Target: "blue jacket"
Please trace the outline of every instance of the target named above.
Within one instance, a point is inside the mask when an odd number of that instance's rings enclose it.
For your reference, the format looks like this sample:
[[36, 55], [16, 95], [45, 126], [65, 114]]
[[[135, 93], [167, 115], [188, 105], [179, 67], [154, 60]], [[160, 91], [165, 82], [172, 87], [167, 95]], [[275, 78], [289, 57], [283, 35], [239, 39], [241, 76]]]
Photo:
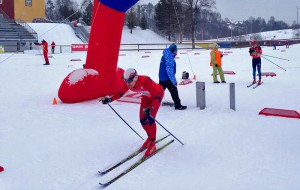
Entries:
[[177, 85], [176, 76], [175, 78], [176, 70], [176, 65], [175, 58], [176, 54], [172, 53], [169, 48], [167, 48], [163, 51], [163, 55], [161, 59], [159, 71], [159, 80], [161, 81], [165, 81], [169, 80], [174, 84], [172, 85]]

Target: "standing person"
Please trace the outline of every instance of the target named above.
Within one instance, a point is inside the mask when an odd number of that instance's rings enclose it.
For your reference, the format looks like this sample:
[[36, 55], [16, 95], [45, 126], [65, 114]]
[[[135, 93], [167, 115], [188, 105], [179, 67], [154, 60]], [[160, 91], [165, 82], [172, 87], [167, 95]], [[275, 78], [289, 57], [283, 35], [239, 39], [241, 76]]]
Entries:
[[275, 40], [273, 43], [273, 50], [276, 50], [277, 42]]
[[163, 51], [163, 55], [160, 62], [159, 75], [159, 83], [163, 88], [165, 91], [166, 87], [169, 91], [171, 95], [173, 101], [175, 105], [175, 109], [178, 110], [184, 110], [188, 107], [186, 106], [181, 105], [181, 101], [179, 97], [177, 86], [177, 81], [175, 76], [176, 72], [176, 66], [175, 57], [177, 54], [177, 46], [173, 43], [167, 48]]
[[146, 132], [148, 136], [147, 140], [144, 143], [141, 148], [142, 149], [147, 148], [144, 157], [148, 157], [156, 151], [156, 147], [155, 144], [157, 127], [156, 125], [155, 118], [162, 101], [164, 94], [164, 89], [158, 84], [153, 81], [150, 77], [143, 75], [138, 75], [135, 69], [131, 68], [124, 70], [123, 78], [126, 84], [119, 92], [110, 97], [107, 96], [102, 98], [102, 103], [107, 104], [123, 96], [129, 88], [132, 92], [137, 92], [142, 94], [142, 96], [139, 114], [141, 124], [143, 128]]
[[226, 83], [223, 70], [222, 67], [222, 56], [223, 58], [222, 52], [218, 51], [219, 46], [217, 45], [219, 44], [215, 43], [213, 44], [213, 48], [210, 53], [210, 58], [211, 56], [210, 62], [210, 66], [212, 66], [213, 70], [213, 82], [216, 83], [220, 83], [217, 79], [217, 72], [219, 73], [222, 83]]
[[53, 55], [55, 51], [55, 47], [56, 45], [54, 41], [52, 41], [51, 46], [52, 53]]
[[258, 45], [257, 45], [256, 41], [252, 41], [251, 44], [252, 45], [249, 49], [250, 56], [252, 57], [252, 61], [253, 77], [253, 84], [256, 83], [256, 67], [258, 72], [259, 78], [258, 83], [260, 86], [261, 82], [261, 59], [260, 54], [262, 54], [262, 50], [260, 46]]
[[287, 39], [285, 44], [286, 46], [286, 48], [289, 48], [289, 41]]
[[43, 55], [45, 60], [45, 64], [43, 65], [50, 65], [48, 57], [48, 43], [43, 39], [41, 43], [35, 43], [35, 45], [42, 46], [43, 46]]
[[20, 50], [20, 44], [21, 43], [17, 42], [17, 52], [21, 51]]

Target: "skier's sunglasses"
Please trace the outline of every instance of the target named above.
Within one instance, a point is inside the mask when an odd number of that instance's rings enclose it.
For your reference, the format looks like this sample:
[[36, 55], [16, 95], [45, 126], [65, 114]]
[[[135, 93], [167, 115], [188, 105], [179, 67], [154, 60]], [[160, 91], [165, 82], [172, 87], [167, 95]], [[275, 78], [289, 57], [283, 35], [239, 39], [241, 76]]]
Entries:
[[136, 75], [132, 75], [132, 76], [127, 79], [126, 80], [123, 76], [123, 80], [127, 83], [129, 84], [130, 83], [133, 81]]

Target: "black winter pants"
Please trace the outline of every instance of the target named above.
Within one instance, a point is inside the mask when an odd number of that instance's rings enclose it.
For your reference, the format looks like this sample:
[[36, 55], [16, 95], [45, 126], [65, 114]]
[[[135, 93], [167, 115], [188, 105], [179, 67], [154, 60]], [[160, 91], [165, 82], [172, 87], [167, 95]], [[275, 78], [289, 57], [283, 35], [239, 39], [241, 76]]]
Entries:
[[179, 96], [177, 87], [174, 85], [173, 84], [170, 80], [166, 80], [168, 81], [159, 81], [159, 83], [163, 88], [165, 91], [166, 87], [169, 91], [171, 95], [173, 101], [175, 105], [175, 108], [177, 108], [181, 107], [181, 102]]

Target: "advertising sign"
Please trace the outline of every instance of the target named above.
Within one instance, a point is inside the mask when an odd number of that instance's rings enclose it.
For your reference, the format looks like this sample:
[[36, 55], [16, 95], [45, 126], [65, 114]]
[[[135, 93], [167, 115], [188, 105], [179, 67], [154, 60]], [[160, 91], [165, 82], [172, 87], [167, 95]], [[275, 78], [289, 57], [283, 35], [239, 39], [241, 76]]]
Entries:
[[75, 51], [87, 51], [88, 49], [88, 44], [72, 44], [71, 47], [72, 52]]

